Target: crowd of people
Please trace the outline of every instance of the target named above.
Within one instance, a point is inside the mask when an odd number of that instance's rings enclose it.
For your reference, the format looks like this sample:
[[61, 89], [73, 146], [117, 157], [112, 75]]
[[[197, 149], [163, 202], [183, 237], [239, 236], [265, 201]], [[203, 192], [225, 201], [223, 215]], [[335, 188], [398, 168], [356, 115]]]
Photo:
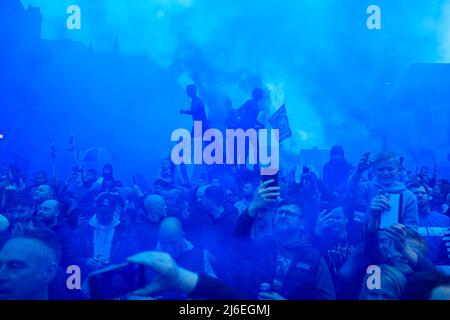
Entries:
[[[101, 172], [76, 167], [65, 180], [61, 181], [41, 170], [29, 178], [13, 164], [3, 164], [0, 170], [0, 299], [84, 299], [83, 290], [71, 290], [67, 285], [67, 266], [79, 266], [83, 284], [91, 272], [126, 261], [130, 257], [143, 252], [166, 252], [181, 269], [218, 280], [243, 298], [268, 300], [395, 299], [450, 299], [450, 279], [443, 266], [450, 265], [450, 182], [423, 166], [418, 172], [408, 171], [399, 155], [388, 151], [362, 155], [360, 162], [353, 165], [346, 160], [343, 146], [336, 145], [331, 148], [330, 157], [319, 174], [305, 166], [302, 170], [280, 171], [277, 177], [262, 179], [258, 169], [253, 170], [241, 165], [210, 166], [198, 179], [187, 181], [169, 158], [162, 159], [159, 178], [150, 183], [140, 182], [125, 186], [115, 178], [113, 165], [105, 164]], [[145, 299], [192, 299], [185, 291], [167, 289], [160, 292], [146, 292]], [[188, 87], [188, 93], [193, 101], [192, 109], [182, 111], [206, 122], [204, 108], [193, 87]], [[260, 92], [255, 90], [253, 99], [245, 105], [244, 113], [251, 113], [254, 120]], [[380, 286], [368, 286], [372, 275], [368, 271], [372, 265], [381, 269]], [[383, 216], [394, 209], [398, 211], [392, 224], [382, 226]], [[214, 298], [214, 292], [205, 290], [199, 298]], [[256, 122], [246, 119], [246, 128], [254, 126]], [[131, 294], [122, 299], [134, 299]]]

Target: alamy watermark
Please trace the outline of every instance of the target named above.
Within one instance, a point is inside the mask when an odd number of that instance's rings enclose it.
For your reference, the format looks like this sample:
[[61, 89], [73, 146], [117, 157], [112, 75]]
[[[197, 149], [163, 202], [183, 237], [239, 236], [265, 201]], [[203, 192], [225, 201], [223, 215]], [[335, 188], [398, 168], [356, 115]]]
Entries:
[[81, 290], [81, 268], [77, 265], [71, 265], [67, 267], [66, 272], [69, 275], [66, 281], [66, 285], [69, 290]]
[[367, 267], [367, 272], [366, 270], [367, 276], [366, 285], [369, 290], [377, 290], [381, 289], [381, 270], [380, 266], [376, 265], [371, 265]]
[[184, 164], [194, 164], [198, 165], [203, 164], [211, 165], [216, 164], [220, 165], [225, 164], [242, 164], [259, 165], [261, 169], [261, 175], [273, 175], [277, 173], [279, 169], [279, 129], [248, 129], [244, 131], [243, 129], [225, 129], [225, 135], [218, 129], [211, 128], [203, 132], [202, 121], [194, 121], [193, 137], [190, 131], [183, 129], [178, 129], [174, 130], [171, 136], [171, 140], [178, 143], [173, 148], [171, 154], [172, 162], [177, 165]]

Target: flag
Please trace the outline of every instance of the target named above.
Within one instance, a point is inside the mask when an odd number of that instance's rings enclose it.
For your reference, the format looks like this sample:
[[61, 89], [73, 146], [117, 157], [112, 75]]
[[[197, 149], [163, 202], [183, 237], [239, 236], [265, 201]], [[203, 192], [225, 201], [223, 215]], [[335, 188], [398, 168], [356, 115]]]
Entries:
[[291, 136], [292, 136], [292, 132], [290, 127], [289, 124], [287, 112], [284, 104], [270, 117], [269, 122], [274, 129], [279, 129], [279, 134], [280, 134], [279, 138], [281, 142]]
[[75, 142], [75, 138], [73, 133], [72, 132], [69, 138], [69, 142], [68, 145], [67, 150], [72, 152], [73, 151], [74, 151], [76, 146]]
[[81, 158], [83, 162], [92, 162], [103, 163], [107, 163], [112, 161], [112, 157], [108, 151], [102, 148], [93, 147], [88, 149], [84, 152], [84, 153]]

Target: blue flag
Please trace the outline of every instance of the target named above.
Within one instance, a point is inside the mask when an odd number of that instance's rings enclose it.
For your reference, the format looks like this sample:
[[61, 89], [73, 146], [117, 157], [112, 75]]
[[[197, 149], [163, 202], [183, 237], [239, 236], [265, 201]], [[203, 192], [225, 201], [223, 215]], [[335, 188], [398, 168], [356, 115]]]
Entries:
[[289, 124], [287, 112], [284, 104], [270, 117], [269, 122], [274, 129], [279, 129], [279, 134], [280, 134], [279, 138], [281, 142], [291, 136], [292, 136], [292, 132]]

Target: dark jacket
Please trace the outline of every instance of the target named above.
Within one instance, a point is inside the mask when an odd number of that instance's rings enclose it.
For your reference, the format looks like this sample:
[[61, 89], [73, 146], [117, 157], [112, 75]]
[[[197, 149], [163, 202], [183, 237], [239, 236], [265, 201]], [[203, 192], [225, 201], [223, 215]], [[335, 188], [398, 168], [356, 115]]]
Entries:
[[[124, 263], [128, 257], [143, 251], [150, 250], [143, 245], [145, 240], [144, 236], [131, 224], [120, 223], [115, 228], [114, 236], [111, 247], [110, 262], [112, 264]], [[83, 272], [82, 276], [84, 277], [94, 270], [86, 265], [88, 259], [93, 257], [94, 253], [94, 228], [89, 224], [87, 224], [74, 232], [71, 244], [70, 253], [68, 260], [68, 264], [72, 264], [80, 266], [81, 270], [87, 270], [87, 272]]]
[[340, 195], [346, 193], [348, 189], [348, 180], [353, 170], [353, 166], [347, 160], [343, 159], [342, 161], [337, 162], [333, 162], [329, 161], [324, 165], [323, 170], [323, 180], [322, 184], [323, 186], [323, 190], [326, 194], [335, 192]]
[[375, 180], [363, 183], [355, 180], [353, 176], [349, 181], [349, 193], [356, 198], [362, 200], [365, 204], [367, 212], [369, 212], [370, 204], [373, 198], [381, 192], [382, 190], [388, 193], [397, 194], [401, 194], [401, 204], [399, 222], [412, 229], [417, 230], [418, 224], [418, 213], [417, 200], [415, 196], [411, 191], [407, 189], [404, 183], [396, 182], [390, 186], [387, 187], [380, 184]]
[[188, 295], [192, 299], [206, 300], [204, 299], [213, 300], [238, 300], [246, 298], [242, 294], [219, 280], [203, 274], [199, 274], [198, 281], [193, 291]]
[[328, 267], [334, 284], [337, 284], [338, 280], [339, 271], [340, 269], [348, 258], [359, 250], [362, 250], [362, 243], [361, 239], [355, 237], [351, 237], [351, 233], [348, 233], [346, 238], [342, 239], [338, 239], [329, 234], [325, 234], [325, 235], [321, 237], [311, 236], [311, 242], [314, 248], [315, 248], [320, 252]]
[[214, 255], [221, 255], [226, 249], [230, 248], [230, 244], [236, 224], [238, 213], [236, 207], [229, 205], [225, 205], [223, 214], [216, 218], [206, 211], [200, 210], [200, 212], [192, 213], [192, 218], [195, 219], [195, 228], [192, 233], [194, 240], [195, 238], [194, 245], [206, 248]]
[[192, 249], [184, 251], [175, 259], [177, 263], [179, 266], [194, 272], [201, 273], [205, 273], [204, 262], [204, 256], [203, 251], [194, 247]]
[[[266, 237], [250, 241], [249, 232], [253, 223], [254, 219], [245, 212], [240, 218], [238, 222], [235, 234], [236, 240], [234, 243], [239, 255], [244, 259], [250, 261], [250, 265], [252, 277], [249, 281], [254, 283], [247, 293], [251, 298], [256, 298], [259, 290], [259, 285], [262, 283], [277, 284], [278, 288], [272, 289], [285, 298], [291, 300], [328, 300], [335, 299], [335, 292], [329, 270], [319, 252], [310, 245], [306, 234], [295, 243], [288, 246], [281, 247], [273, 237]], [[278, 259], [283, 256], [283, 252], [288, 252], [292, 259], [290, 259], [290, 265], [286, 273], [280, 277]]]
[[66, 223], [62, 222], [60, 222], [51, 228], [51, 229], [55, 234], [61, 246], [62, 255], [61, 258], [61, 266], [64, 268], [69, 265], [68, 262], [72, 240], [72, 235], [73, 231], [72, 230]]

